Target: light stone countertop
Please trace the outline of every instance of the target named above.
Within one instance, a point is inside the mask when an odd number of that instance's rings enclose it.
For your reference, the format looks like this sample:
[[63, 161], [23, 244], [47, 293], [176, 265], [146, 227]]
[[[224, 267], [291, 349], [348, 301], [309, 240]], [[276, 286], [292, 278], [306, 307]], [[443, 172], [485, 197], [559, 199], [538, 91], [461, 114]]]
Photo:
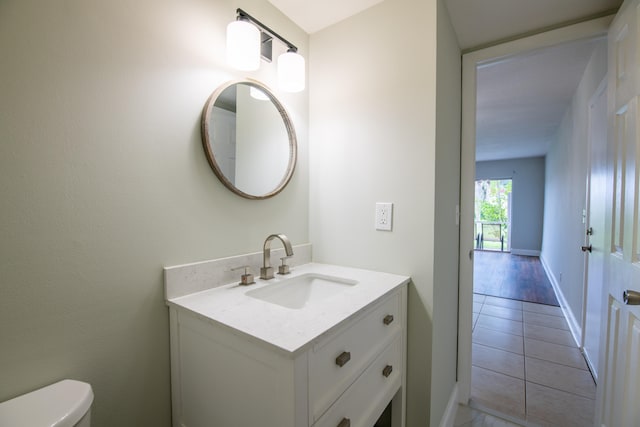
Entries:
[[[166, 300], [168, 305], [178, 310], [186, 310], [207, 321], [218, 324], [262, 342], [286, 354], [294, 356], [303, 351], [317, 339], [340, 325], [386, 295], [409, 282], [410, 277], [361, 269], [314, 263], [309, 263], [292, 268], [291, 274], [284, 276], [277, 275], [274, 279], [268, 281], [256, 278], [256, 284], [248, 286], [239, 286], [237, 282]], [[359, 283], [321, 300], [311, 303], [300, 309], [288, 308], [245, 295], [246, 292], [281, 282], [307, 273], [314, 273], [355, 280]]]

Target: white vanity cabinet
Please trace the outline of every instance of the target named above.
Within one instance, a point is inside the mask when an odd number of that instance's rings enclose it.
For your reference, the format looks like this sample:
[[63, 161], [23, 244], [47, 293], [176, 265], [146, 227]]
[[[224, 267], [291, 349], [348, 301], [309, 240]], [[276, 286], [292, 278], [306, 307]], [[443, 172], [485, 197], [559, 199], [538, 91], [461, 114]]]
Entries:
[[[208, 317], [206, 313], [182, 306], [179, 302], [169, 303], [170, 319], [173, 427], [372, 427], [392, 398], [393, 427], [404, 427], [407, 277], [368, 304], [345, 316], [333, 326], [294, 350], [284, 348]], [[270, 322], [271, 317], [261, 312], [255, 321]], [[285, 321], [279, 320], [278, 328], [289, 328]], [[291, 310], [291, 323], [296, 321], [295, 312]]]

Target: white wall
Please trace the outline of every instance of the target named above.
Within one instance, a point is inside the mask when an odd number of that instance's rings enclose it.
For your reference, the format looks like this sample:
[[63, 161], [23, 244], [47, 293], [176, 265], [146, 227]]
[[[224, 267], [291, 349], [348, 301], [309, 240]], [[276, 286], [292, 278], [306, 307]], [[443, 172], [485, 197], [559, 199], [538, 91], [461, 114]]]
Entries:
[[[163, 298], [162, 266], [258, 251], [268, 233], [286, 233], [295, 244], [308, 242], [308, 171], [307, 156], [308, 92], [288, 95], [276, 92], [288, 109], [298, 132], [299, 164], [290, 186], [275, 198], [264, 201], [249, 201], [232, 194], [219, 182], [207, 164], [200, 141], [200, 113], [207, 98], [219, 83], [245, 75], [229, 71], [224, 62], [225, 25], [235, 18], [235, 8], [242, 7], [298, 45], [303, 55], [308, 56], [308, 36], [264, 0], [209, 0], [157, 1], [5, 0], [0, 3], [0, 169], [0, 384], [0, 401], [66, 377], [91, 382], [96, 395], [92, 419], [94, 427], [170, 426], [168, 313]], [[275, 87], [275, 63], [249, 75]]]
[[606, 46], [603, 40], [595, 50], [573, 98], [571, 106], [567, 111], [546, 159], [544, 226], [542, 250], [541, 257], [550, 270], [552, 278], [559, 286], [575, 319], [581, 319], [583, 295], [584, 256], [579, 247], [584, 244], [585, 226], [582, 221], [583, 210], [586, 206], [588, 107], [589, 100], [606, 74]]
[[[435, 208], [436, 186], [448, 175], [455, 181], [442, 183], [455, 194], [457, 190], [455, 168], [459, 163], [459, 157], [454, 159], [459, 140], [459, 92], [454, 89], [459, 83], [459, 51], [447, 23], [442, 30], [443, 44], [436, 42], [438, 19], [448, 19], [445, 14], [438, 15], [438, 1], [402, 0], [387, 0], [370, 9], [311, 36], [310, 79], [310, 233], [315, 260], [410, 275], [413, 280], [409, 292], [408, 407], [408, 426], [430, 425], [430, 421], [441, 418], [442, 399], [446, 400], [455, 381], [455, 360], [456, 314], [452, 324], [445, 324], [448, 310], [456, 313], [457, 279], [436, 281], [434, 269], [437, 213]], [[393, 232], [375, 231], [374, 226], [375, 202], [394, 202]], [[452, 162], [451, 175], [436, 170], [436, 133], [448, 147], [443, 147], [442, 169]], [[434, 326], [434, 295], [440, 286], [444, 293], [442, 323]], [[453, 73], [442, 77], [441, 105], [447, 110], [436, 117], [436, 72]], [[442, 194], [450, 221], [453, 215], [450, 195]], [[434, 335], [444, 337], [436, 354], [432, 354]], [[441, 69], [436, 70], [436, 56], [447, 60]], [[442, 372], [432, 384], [432, 371], [442, 368]], [[432, 367], [432, 360], [439, 363], [445, 357], [449, 359], [441, 366]], [[457, 252], [446, 246], [442, 254]]]
[[497, 179], [512, 179], [511, 244], [512, 252], [516, 254], [539, 255], [542, 247], [545, 183], [545, 157], [539, 157], [529, 158], [476, 162], [476, 180]]
[[457, 336], [458, 315], [459, 227], [456, 221], [456, 208], [460, 202], [460, 157], [461, 59], [460, 50], [443, 0], [438, 2], [437, 43], [436, 132], [435, 197], [434, 246], [434, 289], [432, 365], [431, 388], [431, 410], [430, 425], [435, 426], [439, 425], [454, 387], [457, 376]]

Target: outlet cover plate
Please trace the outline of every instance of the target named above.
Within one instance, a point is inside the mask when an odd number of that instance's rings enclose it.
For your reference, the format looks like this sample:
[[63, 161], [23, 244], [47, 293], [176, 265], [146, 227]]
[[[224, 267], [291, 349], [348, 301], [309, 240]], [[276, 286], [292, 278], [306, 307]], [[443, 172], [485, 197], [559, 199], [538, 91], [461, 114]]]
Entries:
[[383, 231], [392, 231], [393, 215], [393, 203], [381, 202], [376, 203], [375, 218], [375, 229]]

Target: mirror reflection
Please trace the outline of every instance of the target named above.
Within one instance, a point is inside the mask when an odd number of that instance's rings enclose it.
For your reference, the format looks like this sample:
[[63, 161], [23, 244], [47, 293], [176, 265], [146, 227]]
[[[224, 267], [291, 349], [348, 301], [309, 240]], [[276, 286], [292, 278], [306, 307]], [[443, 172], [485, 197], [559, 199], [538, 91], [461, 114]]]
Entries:
[[208, 100], [203, 113], [202, 125], [204, 149], [210, 164], [220, 180], [235, 193], [247, 198], [258, 199], [270, 197], [281, 191], [290, 179], [295, 166], [296, 156], [296, 141], [292, 125], [283, 107], [271, 92], [259, 83], [250, 81], [228, 83], [217, 89]]

